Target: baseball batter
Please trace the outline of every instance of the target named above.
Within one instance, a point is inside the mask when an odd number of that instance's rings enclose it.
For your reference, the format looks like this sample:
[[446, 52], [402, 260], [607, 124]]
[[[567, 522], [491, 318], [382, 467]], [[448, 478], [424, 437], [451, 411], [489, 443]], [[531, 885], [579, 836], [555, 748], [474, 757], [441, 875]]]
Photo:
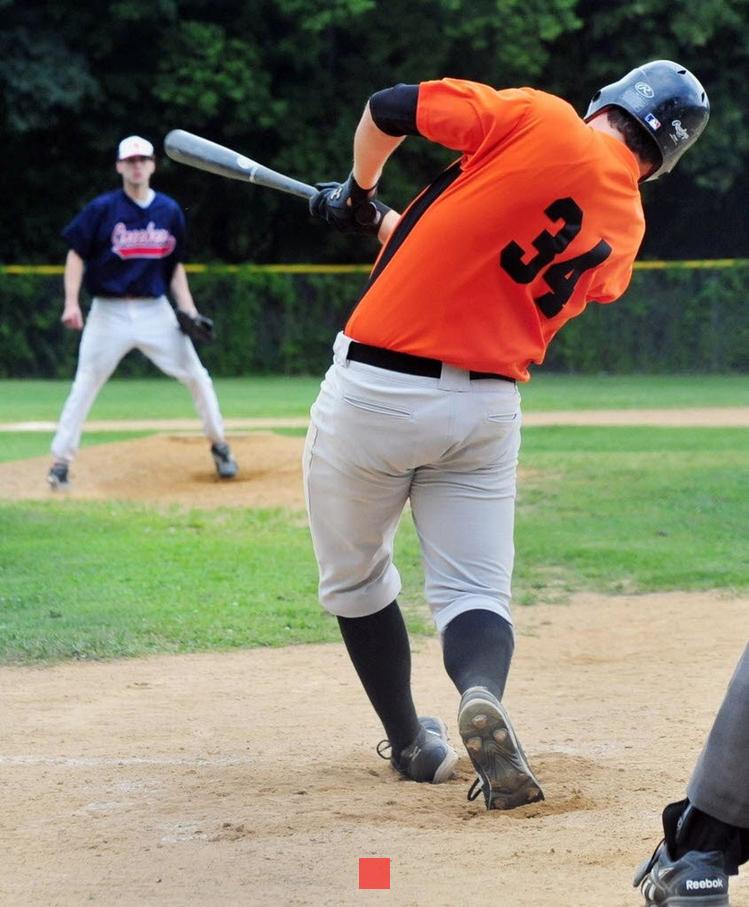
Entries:
[[[122, 179], [122, 188], [97, 197], [86, 206], [61, 233], [69, 245], [64, 274], [65, 302], [61, 322], [70, 329], [83, 330], [75, 379], [65, 405], [51, 447], [54, 461], [47, 478], [52, 489], [66, 489], [69, 484], [69, 467], [79, 447], [82, 427], [99, 390], [128, 351], [138, 348], [167, 375], [175, 377], [189, 388], [210, 444], [215, 467], [222, 480], [234, 477], [238, 468], [224, 437], [223, 422], [211, 378], [202, 365], [190, 339], [180, 329], [166, 293], [170, 292], [178, 308], [193, 318], [198, 316], [182, 261], [185, 238], [184, 214], [174, 199], [149, 187], [155, 167], [153, 144], [138, 136], [130, 136], [119, 143], [116, 168]], [[85, 328], [79, 298], [82, 281], [93, 300]]]
[[[457, 759], [440, 719], [417, 716], [411, 694], [409, 638], [396, 600], [402, 584], [393, 561], [393, 540], [404, 505], [409, 501], [423, 554], [426, 597], [442, 641], [445, 669], [460, 693], [458, 728], [478, 776], [469, 798], [481, 791], [487, 808], [506, 809], [544, 797], [501, 700], [514, 646], [510, 601], [514, 511], [521, 414], [517, 382], [528, 381], [530, 364], [540, 363], [555, 332], [592, 302], [610, 303], [626, 290], [645, 227], [638, 184], [668, 172], [706, 126], [710, 106], [701, 85], [687, 70], [667, 60], [646, 64], [595, 94], [584, 120], [562, 99], [532, 88], [502, 89], [450, 78], [388, 88], [371, 96], [355, 133], [353, 171], [344, 184], [324, 184], [310, 204], [312, 212], [341, 230], [377, 234], [384, 243], [360, 301], [334, 346], [334, 358], [313, 408], [304, 457], [305, 488], [323, 606], [337, 617], [348, 653], [387, 734], [393, 767], [406, 778], [435, 784], [449, 779]], [[420, 193], [401, 217], [373, 201], [384, 163], [406, 135], [418, 135], [461, 153], [459, 158]]]
[[662, 818], [665, 837], [649, 861], [645, 862], [635, 876], [634, 885], [641, 887], [647, 907], [729, 907], [728, 888], [729, 876], [738, 874], [738, 867], [749, 860], [749, 643], [739, 661], [687, 788], [687, 799], [667, 805]]

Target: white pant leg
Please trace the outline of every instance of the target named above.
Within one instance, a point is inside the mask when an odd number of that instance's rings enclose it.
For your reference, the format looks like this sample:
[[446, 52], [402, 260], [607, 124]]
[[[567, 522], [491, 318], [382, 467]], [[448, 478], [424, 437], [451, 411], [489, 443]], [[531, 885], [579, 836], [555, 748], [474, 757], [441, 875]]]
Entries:
[[152, 362], [166, 374], [177, 379], [189, 389], [196, 409], [201, 419], [205, 435], [214, 443], [224, 441], [224, 427], [218, 401], [210, 375], [202, 364], [190, 339], [179, 330], [174, 310], [165, 297], [151, 301], [132, 301], [124, 303], [132, 310], [135, 325], [136, 345]]
[[492, 610], [511, 624], [511, 584], [514, 556], [514, 522], [517, 462], [520, 440], [519, 396], [513, 384], [494, 381], [471, 382], [473, 391], [462, 396], [460, 403], [463, 417], [473, 423], [462, 443], [438, 462], [417, 469], [411, 489], [411, 507], [423, 554], [425, 574], [425, 594], [437, 629], [442, 633], [449, 622], [461, 613], [475, 609]]
[[360, 617], [376, 613], [395, 599], [401, 590], [400, 576], [392, 560], [394, 538], [400, 516], [407, 500], [411, 479], [411, 470], [385, 467], [382, 448], [387, 446], [387, 439], [404, 427], [404, 419], [397, 415], [360, 408], [344, 400], [338, 364], [329, 370], [313, 408], [303, 456], [304, 487], [313, 545], [319, 568], [319, 598], [325, 609], [334, 615]]
[[122, 302], [94, 299], [81, 338], [77, 369], [74, 381], [60, 417], [57, 430], [52, 442], [51, 451], [55, 460], [70, 463], [78, 450], [83, 424], [99, 391], [125, 355], [134, 345], [134, 338], [127, 318], [123, 318]]
[[335, 346], [335, 359], [312, 410], [304, 457], [304, 475], [311, 532], [320, 573], [320, 600], [331, 613], [354, 617], [375, 613], [397, 597], [401, 583], [392, 561], [392, 542], [399, 517], [409, 494], [425, 559], [428, 599], [439, 630], [461, 611], [477, 608], [492, 609], [509, 620], [510, 578], [512, 568], [515, 477], [519, 440], [519, 395], [514, 383], [490, 380], [470, 381], [466, 371], [444, 367], [441, 379], [412, 376], [345, 361], [349, 340], [340, 334]]

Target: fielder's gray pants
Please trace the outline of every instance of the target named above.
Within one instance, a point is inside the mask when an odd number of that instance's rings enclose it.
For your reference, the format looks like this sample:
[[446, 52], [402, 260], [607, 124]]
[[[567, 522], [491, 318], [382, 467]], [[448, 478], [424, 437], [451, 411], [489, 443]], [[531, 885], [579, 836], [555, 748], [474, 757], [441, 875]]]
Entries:
[[200, 361], [191, 341], [179, 329], [174, 311], [166, 297], [155, 298], [112, 300], [95, 297], [84, 328], [79, 350], [78, 366], [74, 382], [61, 414], [51, 449], [56, 461], [71, 463], [79, 447], [83, 424], [99, 391], [122, 359], [130, 350], [137, 348], [166, 374], [176, 378], [190, 390], [206, 436], [214, 443], [224, 440], [224, 428], [219, 406], [210, 376]]
[[687, 797], [698, 808], [709, 815], [731, 825], [749, 829], [749, 643], [739, 662], [688, 786]]

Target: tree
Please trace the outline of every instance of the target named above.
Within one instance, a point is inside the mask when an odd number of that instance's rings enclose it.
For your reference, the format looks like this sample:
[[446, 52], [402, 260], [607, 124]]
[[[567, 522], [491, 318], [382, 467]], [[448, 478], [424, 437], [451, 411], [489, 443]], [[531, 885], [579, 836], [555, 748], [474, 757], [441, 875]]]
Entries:
[[[344, 178], [350, 169], [352, 133], [368, 94], [387, 85], [452, 75], [503, 85], [529, 84], [567, 96], [582, 113], [593, 90], [626, 72], [636, 62], [662, 57], [673, 58], [694, 69], [710, 93], [714, 115], [705, 135], [663, 186], [656, 183], [645, 192], [651, 225], [644, 253], [666, 257], [746, 254], [748, 231], [738, 192], [746, 192], [749, 133], [746, 126], [749, 5], [747, 1], [657, 4], [654, 0], [522, 0], [235, 0], [168, 0], [100, 2], [73, 0], [0, 0], [0, 81], [3, 91], [0, 113], [7, 165], [2, 174], [6, 215], [0, 223], [0, 242], [5, 260], [60, 260], [65, 251], [58, 232], [85, 200], [118, 184], [112, 165], [117, 140], [132, 132], [143, 134], [159, 147], [167, 131], [178, 127], [202, 134], [305, 181]], [[192, 259], [240, 261], [367, 260], [375, 250], [360, 239], [335, 236], [311, 224], [300, 201], [197, 172], [160, 158], [154, 185], [176, 196], [188, 210]], [[399, 207], [439, 171], [452, 155], [422, 140], [410, 139], [388, 165], [382, 189], [386, 200]]]

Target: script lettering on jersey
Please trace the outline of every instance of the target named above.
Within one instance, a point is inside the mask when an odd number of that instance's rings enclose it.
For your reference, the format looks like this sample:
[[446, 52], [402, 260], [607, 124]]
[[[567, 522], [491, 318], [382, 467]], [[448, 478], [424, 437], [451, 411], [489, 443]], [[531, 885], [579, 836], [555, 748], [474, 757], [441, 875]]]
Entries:
[[120, 222], [114, 226], [111, 236], [112, 252], [123, 260], [140, 258], [153, 259], [165, 258], [172, 253], [176, 245], [176, 238], [166, 228], [157, 228], [153, 222], [149, 222], [145, 228], [133, 229], [128, 229], [124, 223]]
[[561, 254], [580, 231], [583, 220], [583, 211], [571, 197], [556, 200], [543, 211], [550, 221], [562, 221], [563, 225], [555, 235], [543, 230], [532, 242], [537, 254], [527, 262], [522, 261], [526, 254], [522, 246], [512, 240], [503, 248], [500, 255], [500, 266], [516, 283], [529, 284], [545, 269], [541, 276], [552, 291], [534, 298], [534, 302], [545, 317], [551, 318], [558, 314], [570, 298], [578, 281], [584, 272], [596, 267], [608, 258], [613, 250], [603, 238], [587, 252], [561, 262], [551, 263]]

